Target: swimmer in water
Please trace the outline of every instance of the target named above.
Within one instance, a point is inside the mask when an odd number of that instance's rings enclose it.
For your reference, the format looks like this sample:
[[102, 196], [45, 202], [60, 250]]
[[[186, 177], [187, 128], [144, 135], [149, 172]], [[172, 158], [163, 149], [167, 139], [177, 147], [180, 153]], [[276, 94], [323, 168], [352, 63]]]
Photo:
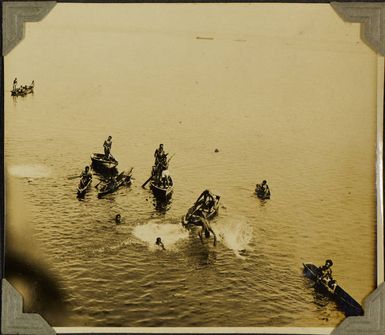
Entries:
[[121, 215], [119, 214], [118, 213], [115, 217], [115, 223], [117, 224], [121, 224]]
[[216, 246], [217, 239], [216, 236], [215, 232], [214, 232], [206, 218], [206, 217], [205, 213], [202, 213], [202, 216], [196, 216], [196, 220], [197, 218], [198, 222], [194, 223], [196, 226], [200, 226], [203, 228], [202, 229], [198, 234], [201, 241], [203, 244], [203, 233], [205, 237], [208, 238], [210, 237], [210, 232], [212, 233], [214, 238], [214, 242], [213, 245]]
[[155, 244], [162, 248], [162, 250], [166, 250], [164, 245], [160, 237], [157, 237]]

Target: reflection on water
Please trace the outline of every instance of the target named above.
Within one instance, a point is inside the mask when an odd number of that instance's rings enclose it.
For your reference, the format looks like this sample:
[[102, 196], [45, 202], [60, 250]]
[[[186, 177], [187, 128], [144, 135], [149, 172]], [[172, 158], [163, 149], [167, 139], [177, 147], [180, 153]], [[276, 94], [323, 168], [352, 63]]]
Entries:
[[[45, 271], [54, 273], [67, 314], [64, 319], [41, 311], [52, 325], [83, 326], [333, 326], [345, 317], [333, 303], [314, 295], [314, 291], [302, 277], [301, 263], [311, 262], [317, 265], [332, 257], [335, 279], [360, 303], [374, 288], [375, 236], [374, 150], [375, 131], [373, 84], [376, 56], [355, 37], [357, 32], [341, 24], [332, 9], [308, 7], [303, 11], [296, 5], [281, 11], [272, 7], [267, 11], [251, 11], [249, 5], [239, 5], [235, 11], [228, 7], [186, 5], [149, 10], [138, 6], [60, 5], [40, 23], [29, 27], [27, 38], [5, 58], [5, 83], [11, 83], [17, 72], [28, 80], [35, 79], [38, 84], [34, 95], [16, 100], [5, 94], [5, 153], [7, 170], [7, 204], [7, 229], [16, 232], [8, 248], [25, 249], [25, 262], [32, 255]], [[98, 200], [96, 187], [97, 175], [83, 201], [76, 200], [77, 180], [67, 178], [81, 172], [93, 152], [102, 152], [102, 141], [111, 134], [113, 138], [112, 154], [119, 162], [119, 168], [134, 166], [135, 181], [129, 186]], [[201, 242], [196, 230], [188, 231], [181, 227], [180, 219], [205, 188], [221, 196], [221, 209], [211, 224], [218, 237], [218, 244], [214, 248], [212, 237]], [[170, 202], [162, 203], [141, 187], [153, 163], [153, 151], [162, 142], [167, 152], [177, 153], [171, 162], [175, 191]], [[273, 194], [271, 200], [261, 201], [254, 195], [255, 184], [267, 178]], [[316, 19], [322, 19], [334, 34], [316, 30], [316, 39], [302, 27], [312, 27]], [[16, 279], [7, 269], [6, 275], [14, 283], [29, 280], [21, 271]], [[27, 311], [38, 311], [39, 307], [26, 293]], [[212, 32], [213, 40], [195, 39], [203, 31]], [[155, 245], [156, 237], [161, 237], [167, 250], [161, 250]], [[116, 213], [122, 214], [123, 222], [117, 226], [114, 220]], [[286, 27], [288, 10], [293, 16], [290, 27]], [[92, 19], [86, 12], [92, 7]], [[279, 39], [277, 31], [285, 32]]]
[[165, 213], [171, 208], [172, 202], [172, 196], [166, 197], [167, 198], [153, 196], [153, 199], [152, 197], [154, 207], [158, 212], [166, 214]]

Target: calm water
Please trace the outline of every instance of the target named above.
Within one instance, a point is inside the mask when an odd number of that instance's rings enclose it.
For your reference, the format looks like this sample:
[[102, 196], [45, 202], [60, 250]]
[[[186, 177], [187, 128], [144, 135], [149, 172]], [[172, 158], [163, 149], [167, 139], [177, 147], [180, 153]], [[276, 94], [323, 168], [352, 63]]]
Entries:
[[[327, 258], [333, 258], [335, 280], [360, 303], [375, 287], [375, 130], [373, 85], [375, 57], [359, 40], [358, 30], [350, 31], [327, 9], [318, 13], [343, 36], [348, 33], [358, 41], [352, 46], [342, 37], [337, 42], [321, 39], [316, 42], [287, 31], [287, 38], [268, 39], [269, 31], [256, 34], [251, 22], [258, 19], [259, 12], [238, 24], [229, 21], [228, 31], [221, 29], [224, 23], [208, 10], [201, 26], [194, 24], [199, 6], [188, 13], [182, 10], [160, 11], [164, 27], [159, 28], [151, 10], [145, 11], [139, 6], [130, 11], [116, 6], [105, 11], [96, 5], [78, 7], [82, 16], [90, 9], [91, 17], [76, 16], [75, 5], [57, 6], [41, 25], [28, 30], [27, 38], [5, 60], [7, 91], [15, 75], [22, 82], [36, 81], [35, 95], [16, 99], [5, 94], [8, 225], [15, 239], [9, 247], [54, 275], [63, 295], [67, 313], [63, 316], [46, 315], [52, 325], [82, 326], [333, 326], [345, 318], [333, 303], [316, 295], [302, 275], [302, 262], [322, 263]], [[112, 153], [119, 161], [119, 169], [134, 167], [133, 185], [99, 200], [93, 187], [83, 202], [76, 199], [77, 180], [67, 180], [68, 176], [79, 173], [90, 161], [91, 152], [101, 152], [103, 142], [109, 134], [113, 137]], [[206, 187], [221, 195], [221, 209], [211, 225], [220, 239], [216, 248], [210, 240], [202, 245], [196, 235], [181, 228], [180, 218]], [[164, 142], [166, 150], [175, 155], [169, 167], [176, 186], [167, 211], [157, 210], [151, 193], [139, 187], [149, 176], [155, 147]], [[267, 178], [272, 194], [271, 200], [261, 203], [253, 193], [255, 183]], [[180, 29], [176, 18], [185, 15], [190, 29]], [[159, 235], [168, 251], [156, 250], [154, 243]], [[122, 214], [124, 223], [118, 226], [112, 221], [117, 212]], [[138, 15], [150, 22], [147, 31], [139, 25]], [[243, 4], [236, 13], [241, 19], [249, 8]], [[108, 28], [103, 31], [94, 27], [101, 19]], [[116, 13], [116, 21], [111, 23], [109, 11]], [[214, 40], [200, 40], [196, 36], [210, 36]], [[304, 24], [317, 12], [310, 10]], [[330, 44], [340, 47], [330, 53]], [[23, 278], [12, 278], [14, 285]], [[230, 31], [233, 25], [240, 29]]]

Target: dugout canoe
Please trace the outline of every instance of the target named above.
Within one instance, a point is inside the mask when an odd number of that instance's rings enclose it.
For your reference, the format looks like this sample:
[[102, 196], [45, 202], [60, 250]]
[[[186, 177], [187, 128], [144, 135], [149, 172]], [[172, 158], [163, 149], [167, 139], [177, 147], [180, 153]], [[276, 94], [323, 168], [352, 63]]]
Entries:
[[307, 264], [303, 264], [304, 269], [303, 270], [304, 276], [315, 282], [315, 289], [318, 291], [334, 300], [342, 311], [348, 316], [363, 316], [364, 312], [360, 304], [338, 285], [331, 289], [326, 283], [319, 279], [321, 275], [321, 270], [314, 264], [309, 263]]

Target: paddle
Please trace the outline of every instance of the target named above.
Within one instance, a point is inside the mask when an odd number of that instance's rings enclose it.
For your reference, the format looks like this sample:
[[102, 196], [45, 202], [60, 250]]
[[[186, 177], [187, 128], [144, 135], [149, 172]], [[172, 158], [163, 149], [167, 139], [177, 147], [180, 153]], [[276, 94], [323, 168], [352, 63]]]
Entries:
[[69, 180], [71, 180], [82, 177], [79, 175], [74, 175], [76, 176], [70, 176], [66, 178]]
[[[145, 187], [148, 183], [149, 182], [150, 182], [153, 177], [153, 175], [151, 175], [145, 182], [144, 184], [143, 182], [142, 188], [146, 188]], [[167, 165], [170, 161], [175, 155], [174, 153], [168, 160], [167, 163]]]
[[96, 188], [100, 185], [99, 184], [103, 182], [103, 180], [100, 180], [98, 184], [95, 185], [95, 189]]
[[144, 187], [149, 183], [147, 182], [151, 182], [150, 181], [153, 177], [153, 175], [152, 175], [147, 179], [149, 180], [146, 180], [144, 184], [143, 183], [142, 188], [146, 188]]
[[167, 163], [169, 163], [171, 160], [175, 155], [175, 153], [168, 159]]

